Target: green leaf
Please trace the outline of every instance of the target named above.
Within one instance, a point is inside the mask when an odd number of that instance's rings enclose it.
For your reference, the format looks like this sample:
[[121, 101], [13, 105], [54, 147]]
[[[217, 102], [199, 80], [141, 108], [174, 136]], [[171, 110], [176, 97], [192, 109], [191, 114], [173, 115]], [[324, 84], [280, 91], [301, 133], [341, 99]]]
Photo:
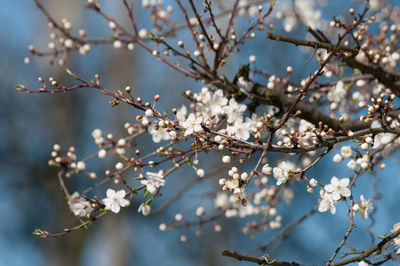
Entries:
[[151, 206], [153, 199], [154, 198], [151, 198], [145, 202], [145, 204]]
[[74, 77], [75, 76], [76, 76], [70, 69], [66, 68], [66, 71], [69, 75]]

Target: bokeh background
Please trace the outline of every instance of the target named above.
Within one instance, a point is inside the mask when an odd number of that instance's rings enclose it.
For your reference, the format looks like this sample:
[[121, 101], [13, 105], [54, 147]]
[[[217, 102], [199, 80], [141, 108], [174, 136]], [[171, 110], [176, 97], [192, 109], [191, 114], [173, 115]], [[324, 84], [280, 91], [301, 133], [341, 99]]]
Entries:
[[[211, 225], [202, 225], [202, 236], [196, 237], [194, 228], [159, 232], [158, 224], [170, 221], [177, 212], [190, 213], [200, 204], [213, 209], [211, 197], [219, 189], [218, 180], [226, 170], [217, 163], [221, 155], [211, 154], [202, 161], [202, 168], [215, 170], [204, 181], [194, 186], [161, 216], [143, 217], [136, 212], [141, 199], [132, 202], [132, 208], [124, 209], [119, 215], [108, 215], [85, 230], [72, 233], [61, 239], [40, 239], [31, 234], [36, 227], [53, 232], [75, 225], [77, 221], [70, 213], [57, 179], [56, 170], [47, 165], [53, 144], [58, 143], [64, 147], [75, 146], [80, 158], [97, 151], [90, 133], [96, 127], [120, 137], [124, 136], [123, 124], [128, 121], [133, 122], [137, 111], [123, 105], [113, 108], [108, 105], [109, 99], [96, 91], [84, 89], [61, 95], [33, 94], [18, 93], [13, 89], [20, 83], [32, 88], [38, 88], [37, 77], [42, 76], [45, 80], [52, 76], [61, 83], [74, 84], [65, 72], [65, 67], [49, 66], [47, 59], [38, 58], [28, 65], [24, 64], [24, 57], [29, 56], [28, 45], [33, 44], [39, 48], [47, 48], [49, 31], [46, 19], [35, 7], [33, 1], [2, 0], [0, 6], [0, 167], [0, 265], [83, 265], [251, 265], [222, 257], [219, 253], [224, 249], [235, 249], [243, 253], [249, 252], [267, 240], [274, 232], [262, 232], [252, 235], [243, 234], [240, 230], [247, 220], [238, 218], [221, 220], [222, 232], [214, 233]], [[134, 94], [142, 96], [146, 100], [151, 100], [154, 94], [160, 94], [159, 108], [171, 110], [185, 102], [179, 95], [187, 89], [198, 91], [203, 86], [172, 70], [138, 47], [132, 52], [104, 47], [94, 47], [86, 57], [71, 54], [66, 67], [88, 79], [99, 72], [105, 87], [123, 89], [127, 84], [134, 88]], [[385, 161], [387, 168], [373, 175], [363, 174], [354, 192], [355, 200], [362, 192], [368, 199], [380, 194], [381, 199], [375, 203], [376, 210], [371, 219], [362, 221], [358, 215], [355, 220], [358, 226], [354, 231], [349, 243], [360, 249], [366, 248], [381, 235], [390, 231], [394, 223], [400, 221], [399, 192], [399, 157], [396, 153], [392, 158]], [[329, 213], [317, 214], [299, 226], [273, 255], [281, 260], [321, 264], [329, 257], [344, 235], [348, 222], [345, 202], [340, 202], [335, 217]], [[298, 81], [316, 69], [313, 60], [303, 65], [310, 55], [293, 46], [269, 41], [261, 37], [249, 41], [231, 60], [224, 71], [232, 79], [240, 64], [246, 64], [250, 55], [257, 54], [257, 67], [283, 76], [287, 65], [294, 67], [293, 81]], [[85, 9], [81, 0], [53, 0], [44, 2], [52, 14], [59, 19], [65, 17], [72, 22], [74, 29], [85, 28], [91, 36], [111, 36], [107, 23], [93, 12]], [[293, 186], [296, 195], [291, 207], [284, 204], [277, 209], [283, 215], [283, 225], [312, 209], [318, 201], [318, 193], [308, 194], [302, 186]], [[327, 156], [310, 174], [327, 183], [334, 174], [341, 178], [351, 175], [350, 170], [333, 165], [332, 156]], [[196, 177], [191, 169], [182, 169], [168, 179], [163, 198], [168, 199], [180, 188]], [[344, 0], [322, 5], [323, 18], [327, 20], [356, 4]], [[126, 23], [125, 11], [119, 1], [101, 1], [105, 10]], [[90, 182], [84, 175], [71, 178], [67, 184], [71, 191], [84, 189]], [[99, 173], [112, 166], [113, 160], [89, 163], [88, 168]], [[148, 27], [150, 22], [145, 11], [136, 14], [140, 27]], [[305, 36], [305, 26], [300, 24], [291, 36]], [[149, 151], [156, 147], [148, 136], [141, 139]], [[243, 18], [235, 27], [240, 30], [248, 25], [248, 18]], [[178, 32], [178, 39], [189, 40], [187, 32]], [[182, 243], [179, 239], [181, 234], [188, 235], [188, 242]], [[276, 32], [282, 32], [282, 26], [277, 23]], [[135, 5], [139, 7], [140, 1], [134, 0]], [[162, 199], [155, 206], [161, 206]], [[174, 1], [164, 1], [173, 5]]]

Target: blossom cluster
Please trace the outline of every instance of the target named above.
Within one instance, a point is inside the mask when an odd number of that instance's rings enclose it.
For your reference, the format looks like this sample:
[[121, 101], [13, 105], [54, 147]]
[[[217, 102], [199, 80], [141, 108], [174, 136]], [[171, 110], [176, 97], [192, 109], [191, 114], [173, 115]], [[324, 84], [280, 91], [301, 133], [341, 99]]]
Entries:
[[317, 209], [321, 212], [325, 212], [329, 209], [332, 214], [336, 213], [336, 202], [342, 198], [350, 197], [351, 193], [350, 189], [346, 187], [349, 185], [350, 180], [347, 178], [340, 179], [340, 180], [336, 177], [332, 177], [331, 182], [330, 184], [325, 185], [323, 189], [320, 192], [321, 199], [319, 203], [319, 208]]

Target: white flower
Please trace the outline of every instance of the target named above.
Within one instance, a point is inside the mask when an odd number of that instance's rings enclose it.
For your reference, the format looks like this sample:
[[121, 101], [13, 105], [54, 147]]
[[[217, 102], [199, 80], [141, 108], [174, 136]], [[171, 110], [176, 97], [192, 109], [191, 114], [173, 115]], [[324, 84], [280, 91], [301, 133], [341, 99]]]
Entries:
[[146, 172], [146, 179], [142, 180], [141, 179], [141, 184], [145, 185], [147, 190], [152, 194], [156, 192], [158, 188], [164, 186], [165, 184], [165, 182], [162, 169], [158, 173], [150, 172]]
[[169, 140], [170, 138], [169, 134], [166, 128], [165, 128], [151, 124], [149, 127], [149, 132], [152, 136], [152, 138], [153, 142], [158, 143], [162, 140]]
[[93, 207], [91, 206], [90, 202], [80, 196], [78, 192], [74, 192], [71, 196], [68, 201], [69, 207], [76, 217], [77, 216], [83, 217], [88, 215], [93, 211]]
[[229, 101], [229, 105], [226, 106], [225, 105], [223, 109], [227, 115], [227, 121], [228, 123], [232, 123], [236, 121], [242, 121], [243, 119], [243, 114], [247, 107], [245, 106], [247, 105], [237, 103], [235, 99], [233, 98], [232, 97]]
[[317, 186], [318, 182], [316, 179], [312, 178], [311, 178], [309, 182], [310, 185], [314, 187]]
[[333, 162], [339, 163], [339, 162], [343, 161], [343, 157], [339, 154], [335, 154], [333, 158]]
[[280, 184], [286, 183], [289, 177], [289, 171], [293, 171], [294, 169], [294, 164], [293, 164], [289, 162], [281, 162], [278, 166], [273, 168], [274, 177], [277, 179], [277, 185], [282, 185]]
[[333, 199], [331, 194], [323, 190], [320, 190], [320, 195], [322, 199], [320, 200], [318, 210], [320, 212], [326, 212], [328, 209], [334, 215], [336, 212], [336, 208], [335, 203], [337, 202]]
[[384, 147], [382, 146], [386, 145], [395, 138], [398, 137], [394, 134], [390, 133], [380, 133], [376, 135], [374, 139], [374, 144], [372, 148], [374, 149], [378, 149]]
[[368, 219], [368, 210], [372, 210], [374, 209], [373, 205], [370, 201], [370, 199], [366, 200], [365, 199], [363, 195], [360, 196], [360, 201], [361, 201], [359, 205], [360, 207], [360, 213], [362, 218], [364, 219]]
[[184, 123], [186, 119], [187, 109], [185, 105], [182, 105], [180, 109], [178, 111], [177, 109], [176, 117], [178, 120], [180, 125], [182, 125], [182, 123]]
[[201, 177], [200, 178], [204, 177], [205, 173], [205, 171], [204, 170], [200, 168], [201, 169], [197, 169], [196, 172], [197, 176]]
[[145, 203], [143, 203], [139, 206], [138, 211], [138, 212], [143, 214], [145, 216], [149, 215], [151, 211], [151, 206]]
[[123, 169], [124, 166], [123, 163], [119, 162], [117, 163], [116, 163], [115, 167], [118, 171], [119, 170]]
[[329, 101], [338, 103], [342, 100], [343, 100], [346, 95], [346, 91], [344, 88], [344, 83], [341, 81], [339, 81], [334, 88], [330, 88], [332, 89], [328, 92], [327, 97]]
[[102, 202], [107, 210], [111, 210], [112, 212], [117, 213], [120, 211], [120, 207], [124, 207], [129, 206], [130, 202], [124, 198], [126, 194], [126, 190], [119, 190], [117, 193], [115, 190], [111, 189], [107, 189], [106, 194], [107, 197], [102, 200]]
[[337, 201], [338, 200], [342, 197], [341, 196], [345, 197], [349, 197], [351, 195], [351, 191], [346, 187], [349, 185], [349, 178], [344, 178], [340, 180], [336, 177], [334, 175], [331, 180], [331, 184], [326, 185], [324, 188], [328, 193], [332, 194], [332, 198]]
[[231, 157], [228, 155], [226, 155], [222, 157], [222, 162], [225, 163], [230, 163], [231, 161]]
[[232, 125], [227, 127], [226, 129], [229, 135], [241, 140], [247, 140], [250, 136], [250, 128], [248, 123], [243, 123], [242, 121], [238, 120], [236, 120]]
[[85, 162], [81, 161], [79, 161], [78, 163], [77, 161], [76, 167], [79, 172], [81, 172], [85, 170], [86, 166]]
[[363, 261], [362, 261], [358, 263], [358, 266], [368, 266], [369, 264]]
[[107, 151], [105, 149], [101, 149], [100, 151], [99, 149], [98, 156], [100, 158], [105, 158], [107, 155]]
[[352, 151], [351, 146], [343, 146], [341, 149], [341, 154], [342, 156], [347, 158], [350, 157], [351, 157], [352, 153]]
[[209, 107], [215, 115], [219, 115], [222, 111], [223, 107], [228, 103], [228, 100], [225, 96], [224, 98], [223, 91], [220, 89], [216, 90], [209, 101]]
[[148, 37], [148, 31], [145, 29], [141, 29], [138, 34], [139, 36], [139, 38], [144, 39]]
[[211, 93], [206, 86], [201, 89], [201, 92], [199, 94], [195, 93], [193, 97], [199, 102], [204, 103], [202, 104], [207, 104], [211, 98]]
[[[395, 247], [398, 249], [397, 254], [400, 254], [400, 235], [398, 236], [397, 237], [393, 239], [395, 244]], [[394, 223], [393, 230], [391, 231], [392, 233], [400, 229], [400, 223], [396, 223], [395, 225]]]
[[118, 49], [122, 47], [122, 42], [119, 40], [115, 40], [113, 43], [113, 47], [116, 49]]
[[356, 167], [356, 161], [352, 160], [351, 160], [347, 163], [347, 167], [352, 170], [354, 170]]
[[188, 117], [182, 124], [182, 126], [186, 129], [184, 135], [187, 136], [193, 134], [193, 132], [202, 132], [203, 130], [202, 125], [201, 127], [202, 117], [196, 117], [196, 115], [192, 113], [191, 112]]
[[262, 173], [265, 175], [270, 175], [272, 172], [272, 167], [269, 166], [269, 164], [265, 164], [262, 168]]

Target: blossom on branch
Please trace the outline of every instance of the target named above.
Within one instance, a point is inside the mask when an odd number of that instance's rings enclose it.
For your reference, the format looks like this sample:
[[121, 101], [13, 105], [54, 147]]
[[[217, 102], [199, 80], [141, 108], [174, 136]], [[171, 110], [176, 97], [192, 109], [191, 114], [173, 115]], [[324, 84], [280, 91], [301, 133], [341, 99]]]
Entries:
[[126, 194], [126, 190], [119, 190], [117, 193], [115, 190], [111, 189], [107, 189], [106, 194], [107, 197], [102, 200], [102, 202], [107, 210], [111, 210], [112, 212], [117, 213], [120, 211], [120, 207], [124, 207], [129, 206], [130, 202], [126, 199], [125, 198]]
[[158, 173], [150, 172], [146, 172], [146, 178], [142, 180], [141, 179], [141, 184], [145, 185], [147, 190], [152, 194], [156, 193], [157, 189], [165, 185], [165, 181], [164, 177], [163, 172], [161, 169]]
[[71, 210], [74, 214], [75, 216], [79, 216], [82, 217], [87, 216], [92, 213], [93, 209], [90, 202], [80, 196], [78, 192], [74, 192], [70, 197], [68, 200], [68, 204]]

